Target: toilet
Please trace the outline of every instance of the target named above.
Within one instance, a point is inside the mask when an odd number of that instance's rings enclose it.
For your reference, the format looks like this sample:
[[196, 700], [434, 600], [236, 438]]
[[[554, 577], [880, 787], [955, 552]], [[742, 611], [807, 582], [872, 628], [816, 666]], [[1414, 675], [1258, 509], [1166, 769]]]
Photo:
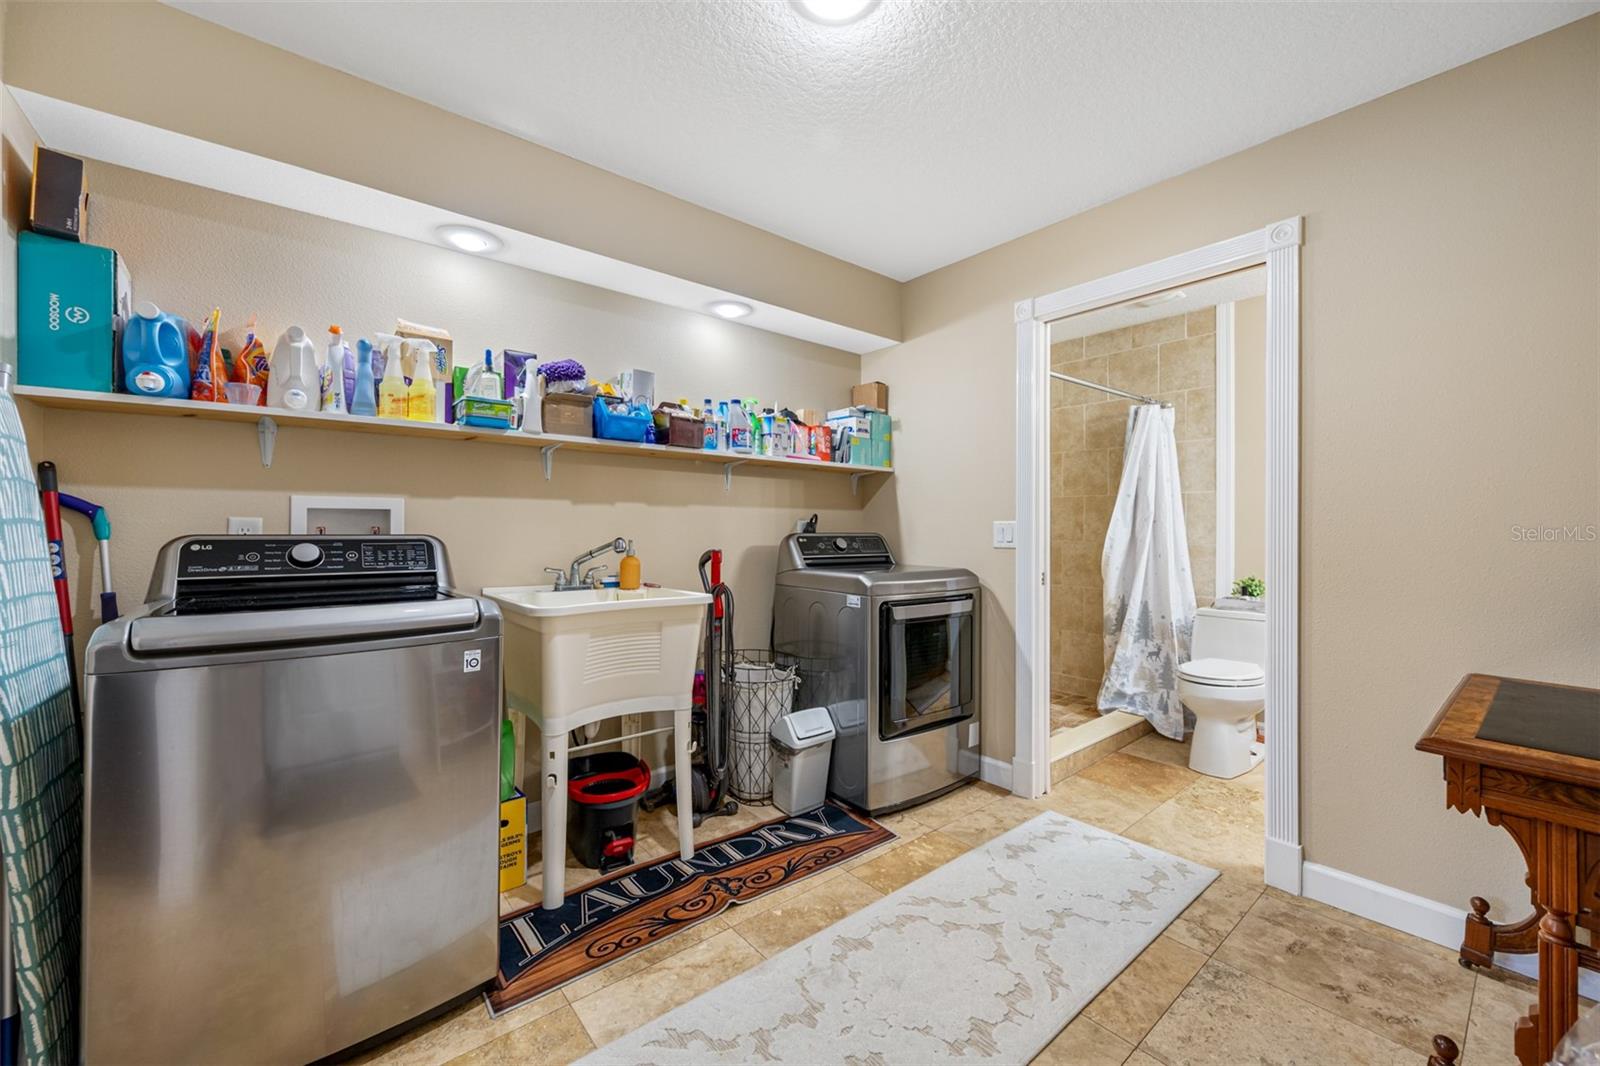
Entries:
[[1178, 666], [1177, 692], [1184, 705], [1196, 716], [1189, 763], [1191, 770], [1219, 778], [1233, 778], [1252, 770], [1261, 760], [1264, 747], [1256, 742], [1256, 718], [1264, 707], [1266, 632], [1264, 611], [1212, 607], [1197, 609], [1191, 644], [1192, 659]]

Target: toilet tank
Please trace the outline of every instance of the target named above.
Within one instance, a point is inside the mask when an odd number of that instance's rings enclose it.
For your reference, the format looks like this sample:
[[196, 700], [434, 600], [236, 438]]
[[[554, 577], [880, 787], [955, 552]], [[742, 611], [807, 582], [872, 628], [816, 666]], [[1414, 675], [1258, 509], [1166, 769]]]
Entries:
[[1264, 666], [1266, 657], [1265, 612], [1212, 608], [1201, 608], [1196, 611], [1191, 650], [1191, 659], [1217, 658], [1251, 663]]

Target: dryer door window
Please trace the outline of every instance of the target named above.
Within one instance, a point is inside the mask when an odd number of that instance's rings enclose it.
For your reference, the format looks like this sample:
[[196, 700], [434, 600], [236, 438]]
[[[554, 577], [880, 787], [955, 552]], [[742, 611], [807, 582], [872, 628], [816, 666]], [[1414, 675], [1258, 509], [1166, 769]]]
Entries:
[[974, 599], [970, 594], [931, 601], [888, 603], [880, 611], [880, 737], [886, 740], [969, 718], [973, 715], [975, 686], [974, 651], [975, 620]]

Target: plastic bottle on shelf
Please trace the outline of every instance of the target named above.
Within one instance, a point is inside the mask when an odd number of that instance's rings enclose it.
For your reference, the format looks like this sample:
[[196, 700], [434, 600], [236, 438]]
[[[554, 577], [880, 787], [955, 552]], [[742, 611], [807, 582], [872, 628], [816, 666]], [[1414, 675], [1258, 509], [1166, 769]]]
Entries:
[[281, 336], [274, 348], [268, 385], [268, 405], [299, 411], [316, 411], [320, 409], [321, 384], [320, 371], [314, 344], [299, 326], [291, 326]]
[[325, 411], [340, 413], [345, 412], [343, 368], [346, 348], [339, 325], [330, 325], [325, 364], [321, 369], [321, 408]]
[[375, 384], [373, 366], [373, 346], [366, 338], [362, 338], [357, 342], [356, 355], [356, 368], [353, 392], [348, 411], [354, 415], [375, 416], [377, 412], [375, 394]]
[[127, 392], [139, 395], [189, 399], [191, 390], [191, 371], [188, 357], [185, 322], [179, 316], [163, 312], [153, 303], [144, 300], [136, 306], [134, 315], [125, 326], [122, 341], [124, 386]]
[[729, 451], [749, 455], [754, 450], [750, 420], [743, 404], [736, 400], [730, 402], [728, 427]]
[[431, 341], [406, 341], [413, 354], [413, 375], [407, 393], [407, 419], [413, 421], [436, 422], [438, 394], [432, 372], [433, 355], [436, 349]]
[[719, 439], [715, 408], [713, 402], [710, 398], [704, 398], [701, 416], [704, 420], [703, 437], [703, 450], [715, 451], [719, 449]]
[[403, 361], [398, 339], [390, 341], [385, 351], [385, 372], [378, 389], [378, 416], [382, 418], [407, 419], [408, 390], [403, 371]]

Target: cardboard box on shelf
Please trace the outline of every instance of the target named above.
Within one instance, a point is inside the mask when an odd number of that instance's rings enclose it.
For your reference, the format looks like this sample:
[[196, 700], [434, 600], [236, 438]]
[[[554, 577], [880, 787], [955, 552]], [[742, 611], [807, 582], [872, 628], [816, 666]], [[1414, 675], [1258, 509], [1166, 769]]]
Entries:
[[824, 425], [827, 419], [827, 414], [821, 409], [803, 408], [795, 411], [795, 415], [802, 424], [813, 427]]
[[83, 241], [87, 226], [87, 198], [84, 160], [35, 145], [29, 217], [31, 229], [41, 234], [75, 242]]
[[548, 434], [587, 437], [594, 436], [593, 396], [585, 393], [557, 393], [546, 393], [542, 402], [543, 431]]
[[853, 386], [851, 393], [851, 405], [858, 407], [864, 407], [877, 411], [887, 413], [889, 409], [888, 386], [881, 382], [868, 382]]
[[131, 310], [131, 285], [124, 262], [112, 249], [25, 232], [18, 235], [17, 326], [18, 382], [25, 385], [107, 392], [116, 391], [116, 337]]
[[526, 798], [519, 789], [512, 798], [500, 803], [499, 840], [499, 891], [504, 892], [518, 887], [526, 883], [527, 825]]

